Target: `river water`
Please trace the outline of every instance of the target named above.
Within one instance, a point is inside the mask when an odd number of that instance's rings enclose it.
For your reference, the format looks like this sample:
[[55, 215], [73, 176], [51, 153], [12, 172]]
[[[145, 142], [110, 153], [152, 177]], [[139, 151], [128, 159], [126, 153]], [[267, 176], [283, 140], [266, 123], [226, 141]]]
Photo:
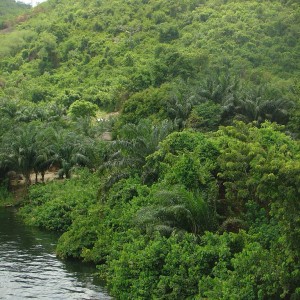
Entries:
[[0, 208], [0, 299], [10, 299], [14, 300], [23, 299], [60, 299], [67, 300], [76, 299], [80, 300], [87, 299], [100, 299], [102, 300], [111, 299], [101, 285], [94, 273], [96, 268], [74, 261], [61, 261], [55, 255], [55, 247], [57, 240], [57, 235], [26, 226], [22, 222], [16, 215], [15, 210], [4, 208]]

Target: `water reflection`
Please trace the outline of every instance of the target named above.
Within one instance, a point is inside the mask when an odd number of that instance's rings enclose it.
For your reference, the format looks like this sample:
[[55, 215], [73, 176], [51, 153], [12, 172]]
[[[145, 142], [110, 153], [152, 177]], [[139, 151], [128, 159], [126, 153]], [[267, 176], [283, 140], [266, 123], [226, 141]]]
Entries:
[[54, 252], [57, 236], [49, 233], [40, 231], [33, 228], [24, 226], [20, 220], [15, 215], [14, 210], [0, 209], [0, 299], [27, 299], [25, 298], [37, 299], [111, 299], [102, 288], [93, 273], [96, 270], [90, 266], [84, 265], [75, 261], [64, 262], [57, 259]]

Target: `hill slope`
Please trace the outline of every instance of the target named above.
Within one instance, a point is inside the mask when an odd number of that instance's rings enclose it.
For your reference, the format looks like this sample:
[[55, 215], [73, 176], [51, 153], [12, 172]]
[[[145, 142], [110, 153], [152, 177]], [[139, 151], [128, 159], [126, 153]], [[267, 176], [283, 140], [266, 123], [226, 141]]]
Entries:
[[[27, 20], [10, 33], [0, 33], [0, 182], [8, 187], [22, 174], [28, 191], [28, 199], [20, 211], [27, 223], [46, 229], [62, 232], [57, 249], [58, 256], [77, 258], [96, 264], [107, 282], [110, 293], [118, 299], [299, 299], [300, 295], [300, 189], [300, 146], [298, 138], [300, 131], [299, 37], [300, 7], [297, 0], [252, 1], [238, 0], [50, 0], [30, 11]], [[44, 181], [46, 170], [53, 170], [59, 179], [46, 184], [30, 185], [33, 172], [36, 182]], [[117, 112], [111, 120], [98, 109]], [[5, 188], [0, 188], [0, 194], [7, 195]]]
[[0, 3], [0, 30], [9, 27], [12, 22], [13, 24], [13, 18], [26, 12], [30, 9], [30, 6], [20, 2], [16, 2], [15, 0], [2, 0]]
[[[143, 0], [127, 1], [118, 0], [108, 1], [59, 1], [51, 0], [37, 7], [29, 21], [19, 26], [17, 31], [1, 37], [7, 43], [0, 48], [1, 64], [2, 95], [9, 97], [36, 102], [43, 101], [54, 101], [69, 106], [76, 99], [84, 99], [95, 103], [101, 107], [110, 110], [119, 109], [127, 99], [136, 93], [152, 87], [160, 89], [164, 84], [180, 81], [190, 90], [214, 72], [231, 73], [248, 86], [269, 85], [284, 92], [289, 97], [294, 97], [299, 75], [300, 31], [300, 10], [296, 1], [197, 1], [193, 0], [179, 1], [147, 1]], [[161, 90], [171, 90], [172, 86]]]

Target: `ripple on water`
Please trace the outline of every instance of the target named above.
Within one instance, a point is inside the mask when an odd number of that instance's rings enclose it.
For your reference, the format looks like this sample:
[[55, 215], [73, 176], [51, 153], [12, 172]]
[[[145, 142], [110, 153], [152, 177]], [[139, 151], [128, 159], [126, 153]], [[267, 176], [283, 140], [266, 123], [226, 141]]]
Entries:
[[86, 300], [100, 299], [105, 300], [111, 299], [100, 285], [95, 284], [96, 280], [93, 274], [94, 270], [84, 265], [74, 262], [68, 262], [67, 264], [55, 257], [54, 250], [56, 237], [48, 233], [42, 232], [26, 227], [17, 219], [12, 211], [0, 209], [0, 299], [7, 299], [18, 300], [25, 299]]

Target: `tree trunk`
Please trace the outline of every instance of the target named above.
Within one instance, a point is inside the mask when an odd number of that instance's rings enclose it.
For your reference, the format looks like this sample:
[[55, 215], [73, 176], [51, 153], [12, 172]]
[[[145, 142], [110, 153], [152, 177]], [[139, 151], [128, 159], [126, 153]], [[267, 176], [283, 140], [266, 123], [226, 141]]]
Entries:
[[26, 173], [25, 175], [24, 173], [25, 180], [25, 184], [27, 187], [30, 186], [31, 182], [30, 173]]
[[65, 174], [66, 175], [66, 179], [70, 179], [71, 177], [71, 170], [67, 170]]
[[45, 171], [41, 172], [41, 181], [44, 182], [45, 172], [43, 172]]

